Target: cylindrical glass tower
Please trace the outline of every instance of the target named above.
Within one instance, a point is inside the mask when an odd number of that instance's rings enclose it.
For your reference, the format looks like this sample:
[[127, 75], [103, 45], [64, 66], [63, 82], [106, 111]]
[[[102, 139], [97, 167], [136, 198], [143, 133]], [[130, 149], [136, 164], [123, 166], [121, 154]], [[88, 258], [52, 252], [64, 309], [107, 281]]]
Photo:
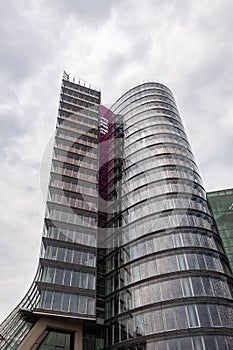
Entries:
[[127, 92], [114, 104], [112, 111], [116, 119], [116, 140], [112, 140], [116, 147], [116, 153], [108, 183], [110, 203], [107, 226], [109, 234], [106, 259], [106, 307], [107, 349], [188, 350], [233, 349], [233, 329], [232, 279], [228, 262], [224, 254], [221, 241], [207, 204], [205, 192], [171, 91], [163, 85], [155, 82], [149, 82], [138, 85]]

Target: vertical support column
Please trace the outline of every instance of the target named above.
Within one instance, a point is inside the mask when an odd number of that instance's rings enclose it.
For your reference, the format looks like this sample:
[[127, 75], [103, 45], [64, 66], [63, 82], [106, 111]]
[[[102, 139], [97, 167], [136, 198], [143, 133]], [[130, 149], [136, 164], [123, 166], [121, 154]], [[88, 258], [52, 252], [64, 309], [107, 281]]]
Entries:
[[78, 329], [75, 331], [74, 336], [74, 350], [82, 350], [83, 348], [83, 325], [80, 324]]

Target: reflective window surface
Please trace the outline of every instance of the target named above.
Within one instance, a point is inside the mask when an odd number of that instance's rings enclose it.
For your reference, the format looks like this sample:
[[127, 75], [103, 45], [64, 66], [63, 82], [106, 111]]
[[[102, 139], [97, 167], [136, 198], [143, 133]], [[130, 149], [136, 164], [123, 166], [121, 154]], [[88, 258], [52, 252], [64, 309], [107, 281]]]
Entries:
[[95, 266], [96, 257], [94, 252], [78, 250], [74, 249], [64, 248], [51, 245], [47, 245], [49, 246], [46, 246], [43, 258], [52, 260], [61, 261], [81, 265], [91, 266]]
[[[117, 318], [117, 323], [113, 322], [109, 324], [108, 335], [109, 345], [116, 342], [134, 337], [135, 334], [140, 335], [146, 335], [160, 333], [165, 329], [167, 331], [196, 328], [205, 327], [215, 327], [215, 322], [211, 316], [212, 308], [218, 314], [221, 325], [223, 327], [233, 328], [233, 307], [227, 304], [209, 304], [208, 302], [201, 304], [192, 304], [176, 306], [175, 304], [171, 307], [162, 306], [156, 310], [151, 309], [148, 311], [143, 310], [139, 313], [131, 314], [130, 316], [120, 317]], [[207, 336], [205, 343], [206, 344], [211, 340]], [[114, 339], [109, 335], [114, 333]], [[118, 332], [120, 328], [124, 332]], [[198, 339], [196, 339], [196, 344], [198, 344]], [[205, 345], [202, 341], [201, 344]]]
[[[188, 253], [166, 254], [162, 256], [155, 256], [148, 258], [142, 259], [135, 263], [128, 264], [119, 270], [111, 274], [106, 276], [106, 282], [107, 294], [112, 292], [129, 284], [144, 280], [145, 279], [150, 277], [168, 274], [173, 272], [195, 270], [203, 270], [224, 273], [229, 274], [230, 272], [227, 263], [216, 253], [197, 252], [193, 253]], [[196, 259], [196, 264], [193, 268], [193, 263]]]
[[63, 313], [86, 314], [92, 316], [95, 314], [95, 300], [94, 296], [90, 296], [78, 294], [70, 294], [61, 292], [47, 291], [42, 291], [41, 299], [40, 303], [38, 307], [39, 309], [43, 309], [50, 310]]
[[81, 271], [77, 271], [65, 269], [61, 269], [53, 267], [45, 266], [43, 269], [43, 273], [41, 281], [47, 283], [51, 283], [64, 285], [73, 287], [77, 288], [90, 289], [94, 289], [95, 287], [95, 274]]
[[[167, 89], [155, 84], [145, 83], [129, 91], [118, 100], [113, 108], [117, 120], [122, 123], [123, 143], [117, 152], [124, 158], [117, 170], [113, 161], [109, 166], [108, 200], [116, 201], [109, 208], [105, 286], [106, 292], [106, 321], [108, 325], [107, 345], [138, 338], [137, 345], [124, 346], [124, 350], [140, 350], [144, 349], [155, 350], [194, 350], [230, 349], [223, 336], [223, 327], [232, 328], [232, 284], [229, 268], [217, 230], [206, 200], [206, 194], [177, 110], [171, 94]], [[156, 341], [140, 342], [140, 336], [152, 336], [157, 335]], [[206, 333], [201, 328], [212, 329], [212, 333], [222, 331], [214, 336], [199, 336]], [[179, 336], [173, 336], [177, 330]]]
[[71, 340], [71, 334], [64, 333], [60, 332], [50, 331], [46, 331], [47, 335], [46, 333], [45, 337], [40, 344], [36, 349], [41, 350], [72, 350], [71, 345], [72, 345]]
[[[146, 282], [138, 284], [134, 287], [128, 287], [119, 292], [116, 296], [112, 296], [111, 298], [107, 298], [106, 303], [106, 309], [107, 317], [112, 317], [126, 311], [150, 304], [154, 304], [159, 302], [192, 297], [196, 296], [205, 297], [216, 297], [226, 299], [226, 298], [231, 299], [233, 296], [233, 285], [223, 277], [208, 276], [177, 277], [164, 280], [159, 280]], [[219, 323], [218, 314], [210, 305], [211, 313], [213, 316], [214, 314], [213, 321], [217, 326]]]
[[[218, 237], [212, 233], [208, 231], [202, 230], [199, 231], [194, 229], [193, 230], [189, 229], [190, 230], [179, 229], [167, 234], [161, 234], [155, 233], [148, 236], [143, 237], [134, 242], [129, 244], [118, 250], [109, 255], [106, 260], [106, 272], [110, 272], [113, 268], [121, 265], [128, 262], [153, 253], [176, 248], [183, 247], [204, 247], [223, 252], [222, 246]], [[197, 269], [198, 265], [199, 264], [195, 263], [195, 257], [193, 261]], [[167, 256], [168, 260], [173, 258], [171, 256]], [[190, 261], [191, 264], [191, 258]]]

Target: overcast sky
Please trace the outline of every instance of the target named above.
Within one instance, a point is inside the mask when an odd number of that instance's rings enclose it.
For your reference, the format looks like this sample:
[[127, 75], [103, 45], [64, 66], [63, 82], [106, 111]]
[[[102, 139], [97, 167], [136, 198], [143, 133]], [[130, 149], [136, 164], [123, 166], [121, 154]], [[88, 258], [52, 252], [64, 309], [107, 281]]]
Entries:
[[[34, 276], [38, 260], [44, 211], [44, 204], [41, 194], [41, 162], [47, 157], [48, 145], [54, 131], [63, 69], [101, 88], [103, 104], [110, 104], [130, 87], [143, 80], [161, 81], [172, 89], [207, 191], [233, 187], [232, 175], [233, 171], [232, 151], [233, 147], [232, 131], [233, 127], [233, 46], [232, 42], [233, 28], [233, 0], [80, 0], [9, 0], [0, 2], [0, 31], [1, 35], [0, 76], [0, 107], [1, 129], [0, 135], [1, 155], [1, 191], [0, 282], [0, 321], [4, 319], [25, 294]], [[42, 175], [42, 188], [44, 183]]]

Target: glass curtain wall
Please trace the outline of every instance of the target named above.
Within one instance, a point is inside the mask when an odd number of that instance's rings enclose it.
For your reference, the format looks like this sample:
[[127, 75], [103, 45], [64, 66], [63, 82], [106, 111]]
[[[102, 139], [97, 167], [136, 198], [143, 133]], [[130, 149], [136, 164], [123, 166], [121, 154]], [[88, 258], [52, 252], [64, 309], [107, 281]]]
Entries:
[[231, 269], [233, 272], [233, 189], [228, 189], [224, 190], [216, 191], [207, 193], [208, 200], [218, 227], [219, 232], [222, 239], [225, 250], [230, 263]]
[[107, 222], [106, 256], [105, 260], [106, 344], [106, 349], [126, 349], [130, 350], [143, 349], [163, 350], [184, 349], [231, 349], [233, 345], [233, 328], [232, 279], [228, 262], [224, 253], [221, 240], [207, 203], [206, 196], [194, 157], [189, 143], [171, 91], [163, 85], [158, 83], [149, 82], [141, 84], [125, 93], [111, 108], [116, 119], [117, 131], [111, 145], [115, 150], [115, 157], [108, 178], [108, 197], [109, 203]]

